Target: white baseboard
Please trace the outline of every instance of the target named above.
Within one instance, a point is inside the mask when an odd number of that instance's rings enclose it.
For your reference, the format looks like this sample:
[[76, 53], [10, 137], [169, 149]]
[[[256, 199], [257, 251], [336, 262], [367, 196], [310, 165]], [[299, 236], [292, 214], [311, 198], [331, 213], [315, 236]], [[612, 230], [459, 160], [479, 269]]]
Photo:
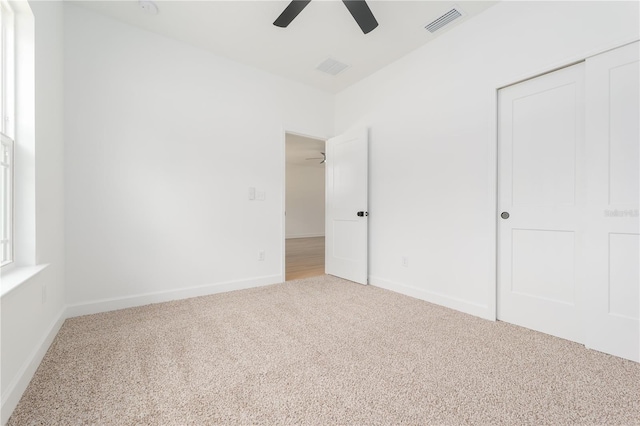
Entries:
[[258, 277], [249, 279], [224, 282], [175, 290], [171, 290], [142, 294], [118, 298], [104, 299], [67, 306], [66, 317], [68, 318], [140, 306], [214, 294], [263, 286], [285, 282], [282, 275], [272, 275], [270, 276]]
[[288, 235], [284, 238], [289, 239], [307, 238], [320, 237], [325, 237], [325, 234], [323, 233], [319, 234], [300, 234]]
[[25, 361], [13, 380], [9, 385], [5, 394], [2, 400], [0, 411], [0, 421], [2, 425], [6, 424], [13, 411], [19, 402], [51, 344], [59, 331], [66, 318], [66, 309], [63, 307], [57, 317], [39, 343]]
[[484, 305], [453, 297], [439, 293], [426, 290], [405, 284], [397, 283], [382, 278], [369, 276], [369, 284], [374, 286], [392, 291], [422, 300], [439, 305], [465, 313], [490, 320], [495, 320], [495, 312], [489, 312], [489, 307]]

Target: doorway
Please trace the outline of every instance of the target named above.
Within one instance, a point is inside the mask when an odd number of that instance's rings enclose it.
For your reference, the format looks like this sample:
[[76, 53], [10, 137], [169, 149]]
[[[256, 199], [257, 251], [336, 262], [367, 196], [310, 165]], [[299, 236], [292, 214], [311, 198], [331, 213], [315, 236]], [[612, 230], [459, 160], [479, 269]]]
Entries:
[[287, 281], [325, 274], [325, 140], [287, 133], [285, 137], [285, 280]]

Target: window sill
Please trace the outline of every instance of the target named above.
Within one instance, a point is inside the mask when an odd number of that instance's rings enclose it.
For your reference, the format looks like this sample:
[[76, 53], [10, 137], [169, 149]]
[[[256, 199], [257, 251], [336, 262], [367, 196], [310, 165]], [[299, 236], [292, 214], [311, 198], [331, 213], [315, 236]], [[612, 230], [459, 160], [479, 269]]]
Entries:
[[0, 298], [11, 292], [46, 268], [49, 264], [40, 264], [42, 265], [28, 266], [27, 267], [21, 266], [13, 267], [7, 272], [1, 272]]

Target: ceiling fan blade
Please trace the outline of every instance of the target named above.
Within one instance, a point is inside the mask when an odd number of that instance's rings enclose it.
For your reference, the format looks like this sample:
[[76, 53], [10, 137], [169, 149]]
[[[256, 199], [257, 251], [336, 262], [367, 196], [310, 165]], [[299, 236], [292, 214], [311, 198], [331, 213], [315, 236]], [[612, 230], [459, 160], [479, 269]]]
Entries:
[[343, 0], [343, 2], [357, 23], [360, 27], [364, 34], [367, 34], [378, 26], [378, 23], [370, 9], [365, 0]]
[[279, 27], [286, 28], [297, 16], [310, 2], [312, 0], [292, 0], [277, 19], [273, 22], [274, 25]]
[[323, 160], [318, 164], [324, 164], [326, 161], [326, 155], [323, 151], [322, 153], [321, 151], [322, 157], [305, 158], [305, 160], [315, 160], [319, 159]]

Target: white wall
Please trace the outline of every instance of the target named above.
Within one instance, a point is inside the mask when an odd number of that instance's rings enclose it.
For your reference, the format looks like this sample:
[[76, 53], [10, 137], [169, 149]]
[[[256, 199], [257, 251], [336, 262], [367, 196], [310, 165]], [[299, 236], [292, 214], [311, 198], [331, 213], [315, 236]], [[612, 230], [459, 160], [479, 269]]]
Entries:
[[[420, 49], [337, 95], [336, 108], [336, 132], [341, 133], [352, 127], [370, 125], [370, 282], [486, 318], [495, 318], [496, 89], [639, 37], [638, 2], [503, 2], [447, 33]], [[409, 256], [409, 267], [401, 266], [401, 256]]]
[[[64, 247], [63, 96], [63, 3], [46, 1], [42, 2], [30, 2], [35, 20], [35, 216], [36, 225], [35, 264], [49, 264], [45, 269], [9, 293], [1, 297], [1, 382], [2, 404], [1, 423], [5, 422], [18, 401], [64, 319]], [[46, 301], [43, 301], [43, 288], [46, 294]]]
[[325, 235], [325, 168], [308, 165], [288, 164], [286, 172], [286, 238], [316, 237]]
[[[286, 159], [286, 230], [285, 228], [286, 238], [293, 238], [316, 237], [325, 235], [325, 165], [320, 163], [325, 142], [296, 135], [287, 134], [285, 139]], [[316, 160], [308, 160], [311, 158], [321, 158]]]
[[[333, 133], [333, 96], [224, 59], [185, 44], [123, 24], [73, 5], [67, 5], [65, 19], [66, 215], [67, 297], [71, 315], [282, 281], [282, 248], [284, 160], [283, 145], [284, 129], [326, 137]], [[248, 201], [249, 186], [266, 193], [266, 201]], [[258, 262], [258, 251], [265, 250], [267, 259]]]

